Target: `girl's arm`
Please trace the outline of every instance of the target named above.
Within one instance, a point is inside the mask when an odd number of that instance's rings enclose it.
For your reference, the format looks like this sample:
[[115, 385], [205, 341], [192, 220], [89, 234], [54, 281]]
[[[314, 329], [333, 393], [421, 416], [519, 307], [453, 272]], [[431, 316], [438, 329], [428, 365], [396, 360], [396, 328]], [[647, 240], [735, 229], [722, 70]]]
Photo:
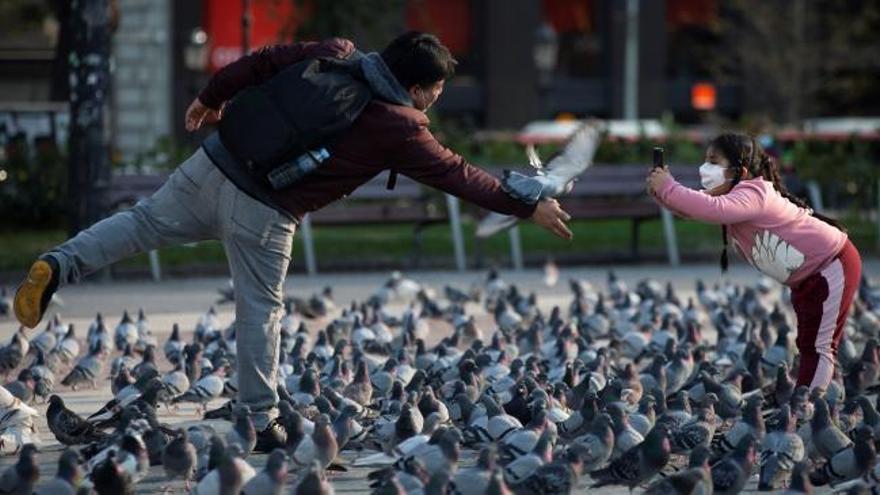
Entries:
[[711, 196], [706, 193], [687, 188], [669, 176], [654, 192], [654, 198], [659, 203], [673, 211], [682, 213], [688, 218], [701, 221], [720, 224], [733, 224], [747, 221], [757, 216], [763, 211], [764, 199], [764, 190], [751, 184], [741, 183], [728, 193], [720, 196]]

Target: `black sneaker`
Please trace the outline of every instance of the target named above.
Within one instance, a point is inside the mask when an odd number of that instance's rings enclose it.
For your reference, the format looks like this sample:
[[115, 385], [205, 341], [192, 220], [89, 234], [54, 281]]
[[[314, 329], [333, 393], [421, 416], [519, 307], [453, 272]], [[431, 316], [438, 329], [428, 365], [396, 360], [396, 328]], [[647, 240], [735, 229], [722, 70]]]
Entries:
[[257, 433], [256, 444], [253, 451], [260, 453], [269, 453], [278, 448], [284, 448], [287, 440], [287, 432], [280, 422], [277, 418], [270, 421], [267, 427], [261, 431]]
[[17, 289], [14, 299], [14, 311], [17, 318], [25, 327], [32, 328], [36, 327], [44, 315], [53, 294], [57, 291], [59, 283], [59, 273], [60, 269], [55, 259], [50, 256], [45, 256], [32, 263], [27, 276]]
[[208, 411], [204, 413], [204, 419], [222, 419], [232, 421], [233, 416], [232, 415], [233, 408], [235, 404], [236, 400], [230, 400], [221, 406], [215, 409]]

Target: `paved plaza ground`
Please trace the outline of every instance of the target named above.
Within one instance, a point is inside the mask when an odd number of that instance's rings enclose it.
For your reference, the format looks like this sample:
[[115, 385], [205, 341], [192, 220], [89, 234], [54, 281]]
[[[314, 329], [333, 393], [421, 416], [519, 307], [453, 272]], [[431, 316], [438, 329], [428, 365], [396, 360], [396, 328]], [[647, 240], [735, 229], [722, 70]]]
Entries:
[[[169, 334], [173, 323], [179, 323], [185, 340], [189, 340], [196, 321], [218, 298], [217, 288], [227, 285], [228, 280], [223, 278], [201, 278], [181, 280], [96, 283], [63, 288], [59, 295], [64, 305], [53, 309], [62, 315], [64, 321], [74, 323], [81, 339], [97, 311], [102, 312], [111, 331], [125, 309], [135, 312], [141, 307], [146, 311], [152, 330], [162, 345]], [[291, 276], [285, 285], [287, 294], [306, 296], [329, 285], [333, 287], [336, 301], [343, 305], [355, 299], [362, 300], [375, 291], [388, 277], [385, 273], [364, 274], [331, 274], [312, 277]], [[537, 269], [520, 272], [501, 271], [503, 278], [539, 295], [541, 306], [548, 309], [557, 304], [567, 303], [570, 298], [567, 281], [571, 277], [585, 278], [598, 287], [604, 287], [608, 267], [561, 268], [559, 285], [550, 289], [543, 284], [543, 273]], [[710, 283], [720, 279], [718, 266], [706, 264], [672, 268], [661, 265], [642, 265], [616, 268], [616, 272], [622, 280], [632, 284], [646, 277], [654, 277], [662, 282], [671, 281], [682, 296], [693, 295], [695, 279], [702, 278]], [[93, 413], [112, 397], [108, 380], [103, 380], [97, 390], [68, 391], [57, 384], [56, 389], [72, 409], [82, 414]], [[482, 272], [413, 272], [405, 275], [439, 289], [447, 285], [465, 288], [486, 275]], [[42, 441], [41, 470], [43, 480], [53, 476], [61, 447], [48, 430], [43, 417], [38, 427]], [[330, 474], [337, 493], [367, 493], [366, 469], [351, 469], [346, 473]], [[192, 405], [183, 405], [177, 412], [160, 409], [160, 420], [173, 425], [185, 425], [199, 420]], [[138, 493], [156, 493], [164, 486], [164, 474], [161, 467], [152, 467], [149, 477], [137, 486]], [[729, 278], [736, 282], [752, 283], [758, 276], [750, 267], [740, 265], [732, 268]], [[0, 317], [0, 338], [4, 343], [18, 327], [14, 321]], [[216, 306], [221, 324], [228, 325], [233, 319], [233, 304]], [[475, 304], [472, 309], [478, 316], [483, 329], [490, 328], [490, 316]], [[446, 335], [450, 329], [445, 323], [438, 322], [431, 337], [435, 341]], [[865, 272], [870, 275], [878, 274], [879, 262], [865, 261]], [[589, 490], [597, 495], [629, 492], [624, 489]], [[0, 457], [0, 470], [13, 463], [14, 457]], [[256, 466], [262, 466], [266, 456], [258, 455], [248, 459]], [[179, 493], [183, 490], [182, 481], [170, 484], [174, 491]], [[313, 332], [327, 321], [316, 321], [309, 327]], [[342, 458], [349, 460], [357, 456], [355, 452], [343, 452]], [[229, 424], [220, 420], [215, 426], [225, 431]], [[584, 492], [589, 480], [583, 478], [580, 491]], [[390, 306], [391, 311], [402, 311], [403, 305]], [[220, 400], [208, 404], [211, 408], [221, 405]], [[45, 405], [36, 405], [40, 412], [45, 413]]]

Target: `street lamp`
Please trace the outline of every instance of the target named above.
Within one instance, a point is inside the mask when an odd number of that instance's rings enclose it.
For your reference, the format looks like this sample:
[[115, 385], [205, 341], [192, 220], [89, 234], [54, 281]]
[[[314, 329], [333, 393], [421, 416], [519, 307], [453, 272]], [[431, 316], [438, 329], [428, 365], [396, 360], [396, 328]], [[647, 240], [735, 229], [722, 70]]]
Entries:
[[204, 72], [208, 64], [208, 37], [206, 32], [198, 26], [190, 34], [189, 40], [184, 48], [184, 62], [187, 69], [198, 72]]

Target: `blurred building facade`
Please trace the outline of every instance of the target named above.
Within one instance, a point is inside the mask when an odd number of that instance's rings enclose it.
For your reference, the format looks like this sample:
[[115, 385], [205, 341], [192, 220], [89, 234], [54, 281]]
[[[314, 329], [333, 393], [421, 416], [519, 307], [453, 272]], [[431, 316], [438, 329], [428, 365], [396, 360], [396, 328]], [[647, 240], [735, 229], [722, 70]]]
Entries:
[[[656, 118], [669, 112], [679, 122], [697, 122], [708, 112], [733, 119], [748, 111], [749, 94], [718, 79], [712, 69], [712, 57], [717, 57], [719, 24], [726, 4], [717, 0], [400, 0], [377, 3], [397, 10], [382, 13], [398, 26], [387, 31], [386, 40], [405, 28], [435, 32], [450, 48], [459, 61], [458, 72], [436, 107], [441, 115], [467, 119], [478, 126], [513, 129], [537, 119], [590, 115], [605, 118]], [[197, 143], [201, 135], [189, 136], [183, 128], [183, 114], [211, 73], [242, 54], [242, 4], [250, 4], [250, 14], [247, 33], [249, 51], [267, 44], [292, 41], [308, 13], [298, 12], [295, 0], [116, 0], [120, 19], [114, 35], [111, 133], [115, 149], [124, 161], [154, 146], [159, 137], [170, 136], [181, 142]], [[65, 99], [53, 89], [54, 46], [58, 29], [47, 25], [34, 34], [0, 41], [0, 108]], [[350, 34], [362, 49], [382, 49]]]

